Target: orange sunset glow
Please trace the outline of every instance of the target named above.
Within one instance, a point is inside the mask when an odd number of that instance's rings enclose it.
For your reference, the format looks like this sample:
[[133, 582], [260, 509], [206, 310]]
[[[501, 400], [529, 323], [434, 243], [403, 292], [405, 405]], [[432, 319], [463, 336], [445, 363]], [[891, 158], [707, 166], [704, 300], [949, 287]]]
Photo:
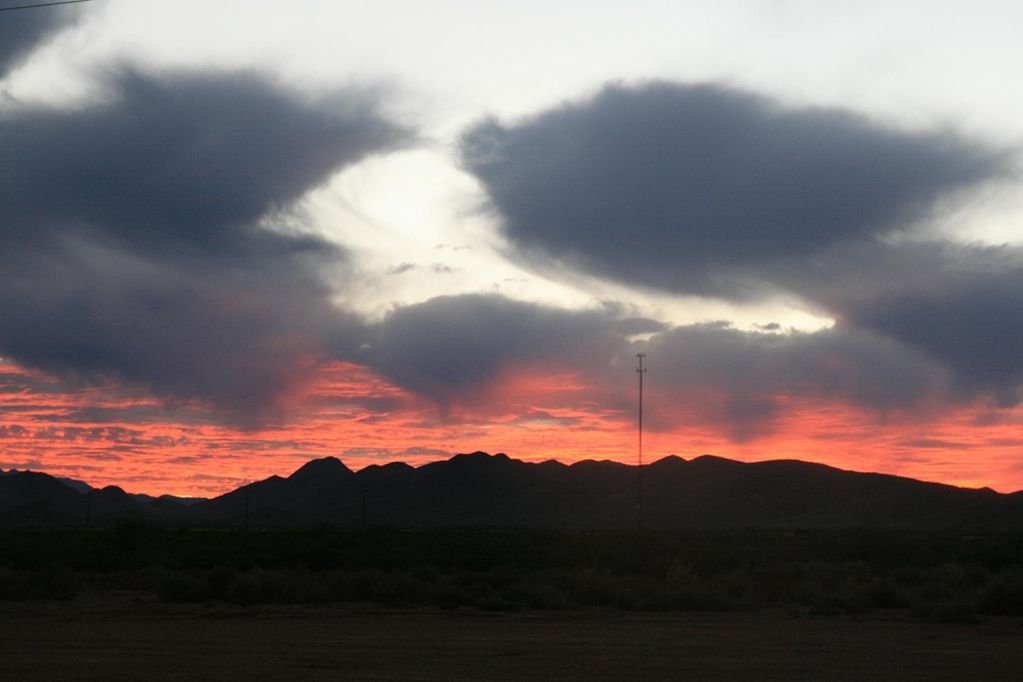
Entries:
[[[86, 481], [94, 486], [117, 485], [138, 493], [210, 497], [272, 475], [286, 475], [314, 457], [337, 456], [353, 470], [397, 460], [418, 465], [475, 449], [505, 453], [526, 461], [606, 459], [635, 464], [637, 453], [636, 414], [586, 404], [587, 387], [568, 377], [514, 375], [493, 387], [488, 406], [458, 409], [442, 416], [434, 406], [379, 379], [362, 367], [338, 363], [325, 367], [300, 398], [306, 408], [302, 417], [259, 429], [241, 430], [201, 421], [202, 412], [194, 405], [182, 405], [165, 414], [154, 401], [109, 386], [68, 389], [37, 373], [4, 362], [0, 368], [7, 390], [0, 399], [0, 432], [5, 468], [34, 469]], [[669, 412], [678, 427], [645, 431], [644, 456], [646, 463], [673, 454], [688, 458], [709, 453], [745, 461], [785, 458], [815, 461], [846, 469], [880, 472], [971, 487], [987, 486], [1005, 492], [1023, 489], [1023, 471], [1013, 462], [1022, 445], [1019, 411], [997, 416], [978, 407], [913, 419], [873, 414], [838, 404], [824, 405], [806, 400], [790, 400], [772, 433], [737, 444], [716, 425], [699, 422], [699, 406], [658, 406], [649, 395], [646, 408], [652, 413]], [[635, 394], [632, 377], [625, 375], [622, 392]]]

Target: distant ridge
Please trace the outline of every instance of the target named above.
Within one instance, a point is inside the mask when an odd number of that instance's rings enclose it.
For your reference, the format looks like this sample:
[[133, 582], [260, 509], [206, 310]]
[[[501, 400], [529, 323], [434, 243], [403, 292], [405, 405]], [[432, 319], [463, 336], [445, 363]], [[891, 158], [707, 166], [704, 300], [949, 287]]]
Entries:
[[353, 475], [353, 472], [336, 457], [327, 457], [323, 458], [311, 460], [290, 475], [288, 480], [311, 480], [315, 478], [333, 477]]
[[[0, 526], [77, 526], [133, 520], [157, 524], [222, 527], [292, 527], [317, 525], [415, 527], [466, 527], [592, 529], [632, 529], [636, 526], [635, 467], [617, 462], [587, 460], [568, 465], [553, 461], [531, 463], [477, 451], [414, 467], [399, 462], [370, 466], [355, 473], [334, 456], [310, 461], [286, 477], [272, 476], [209, 500], [131, 495], [116, 487], [83, 490], [49, 475], [32, 472], [5, 472], [0, 478]], [[650, 529], [772, 527], [807, 528], [848, 527], [983, 531], [1023, 530], [1023, 493], [1001, 494], [989, 489], [968, 489], [882, 474], [852, 472], [792, 459], [747, 463], [706, 455], [687, 460], [672, 455], [644, 466], [643, 526]]]

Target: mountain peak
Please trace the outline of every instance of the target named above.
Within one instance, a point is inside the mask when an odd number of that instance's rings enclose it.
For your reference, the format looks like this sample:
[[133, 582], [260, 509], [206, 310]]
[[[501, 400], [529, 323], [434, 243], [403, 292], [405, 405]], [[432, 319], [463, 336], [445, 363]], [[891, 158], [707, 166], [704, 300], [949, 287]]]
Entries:
[[477, 451], [470, 453], [456, 454], [446, 462], [457, 465], [466, 465], [475, 464], [479, 465], [493, 463], [504, 463], [512, 460], [504, 453], [499, 453], [492, 455], [482, 451]]
[[649, 467], [661, 467], [682, 465], [687, 463], [685, 459], [677, 455], [671, 454], [649, 463]]
[[289, 476], [289, 480], [306, 480], [316, 478], [333, 478], [346, 477], [354, 474], [346, 465], [337, 458], [332, 456], [327, 457], [310, 460]]
[[715, 455], [707, 454], [702, 454], [688, 461], [690, 464], [694, 464], [702, 466], [741, 466], [745, 463], [738, 461]]

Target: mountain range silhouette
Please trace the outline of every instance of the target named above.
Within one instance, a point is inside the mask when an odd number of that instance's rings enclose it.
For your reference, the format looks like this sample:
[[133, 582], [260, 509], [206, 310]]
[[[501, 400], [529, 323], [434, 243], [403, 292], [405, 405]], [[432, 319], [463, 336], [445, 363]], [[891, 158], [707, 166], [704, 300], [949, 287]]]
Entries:
[[[286, 478], [272, 476], [211, 499], [132, 495], [114, 485], [94, 490], [85, 484], [36, 472], [11, 471], [0, 474], [0, 527], [68, 527], [132, 521], [173, 526], [277, 528], [319, 526], [423, 528], [462, 527], [581, 529], [633, 529], [637, 527], [637, 467], [616, 462], [587, 460], [568, 465], [553, 461], [531, 463], [476, 451], [416, 467], [403, 463], [372, 465], [355, 473], [334, 456], [310, 461]], [[801, 528], [898, 528], [928, 530], [1003, 531], [1023, 529], [1023, 492], [1001, 494], [989, 489], [968, 489], [889, 475], [853, 472], [793, 459], [746, 463], [705, 455], [688, 461], [672, 455], [642, 467], [642, 528], [650, 529], [774, 527]]]

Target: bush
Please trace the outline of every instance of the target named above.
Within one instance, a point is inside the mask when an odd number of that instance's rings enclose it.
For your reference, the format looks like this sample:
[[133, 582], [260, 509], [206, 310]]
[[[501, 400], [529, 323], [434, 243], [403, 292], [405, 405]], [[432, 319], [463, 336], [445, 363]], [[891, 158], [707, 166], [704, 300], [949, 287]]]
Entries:
[[21, 600], [29, 597], [28, 580], [28, 575], [22, 571], [17, 571], [12, 569], [0, 568], [0, 600]]
[[73, 570], [66, 566], [60, 566], [48, 565], [31, 572], [28, 582], [28, 592], [31, 597], [37, 599], [51, 599], [66, 600], [71, 599], [77, 594], [78, 586], [77, 576]]
[[921, 600], [914, 602], [911, 609], [912, 613], [917, 617], [940, 622], [959, 624], [973, 624], [978, 622], [979, 605], [976, 600], [965, 595], [958, 597], [945, 598], [932, 602]]
[[589, 606], [611, 606], [617, 604], [619, 588], [618, 582], [609, 570], [588, 568], [570, 574], [566, 581], [566, 587], [569, 597], [577, 603]]
[[209, 590], [208, 583], [195, 575], [182, 571], [167, 571], [162, 577], [158, 589], [159, 597], [167, 602], [176, 603], [202, 602], [209, 598]]
[[905, 597], [888, 579], [879, 579], [871, 586], [869, 597], [870, 602], [873, 606], [885, 609], [901, 608], [907, 606], [907, 602]]
[[563, 610], [569, 608], [570, 604], [568, 597], [556, 586], [551, 582], [541, 577], [530, 580], [526, 579], [518, 582], [500, 591], [501, 596], [521, 608], [553, 610]]
[[237, 575], [235, 570], [227, 567], [219, 567], [207, 573], [207, 585], [210, 599], [223, 600], [228, 599], [229, 590]]
[[233, 603], [245, 606], [257, 603], [261, 603], [264, 599], [263, 587], [258, 577], [252, 571], [248, 571], [235, 576], [228, 586], [227, 595], [228, 600]]
[[652, 593], [645, 606], [657, 610], [680, 611], [703, 611], [724, 610], [728, 608], [728, 604], [722, 593], [716, 586], [709, 584], [699, 584], [682, 586], [667, 586]]
[[982, 590], [981, 603], [981, 608], [984, 613], [996, 615], [1023, 615], [1023, 576], [1018, 571], [1002, 572]]

